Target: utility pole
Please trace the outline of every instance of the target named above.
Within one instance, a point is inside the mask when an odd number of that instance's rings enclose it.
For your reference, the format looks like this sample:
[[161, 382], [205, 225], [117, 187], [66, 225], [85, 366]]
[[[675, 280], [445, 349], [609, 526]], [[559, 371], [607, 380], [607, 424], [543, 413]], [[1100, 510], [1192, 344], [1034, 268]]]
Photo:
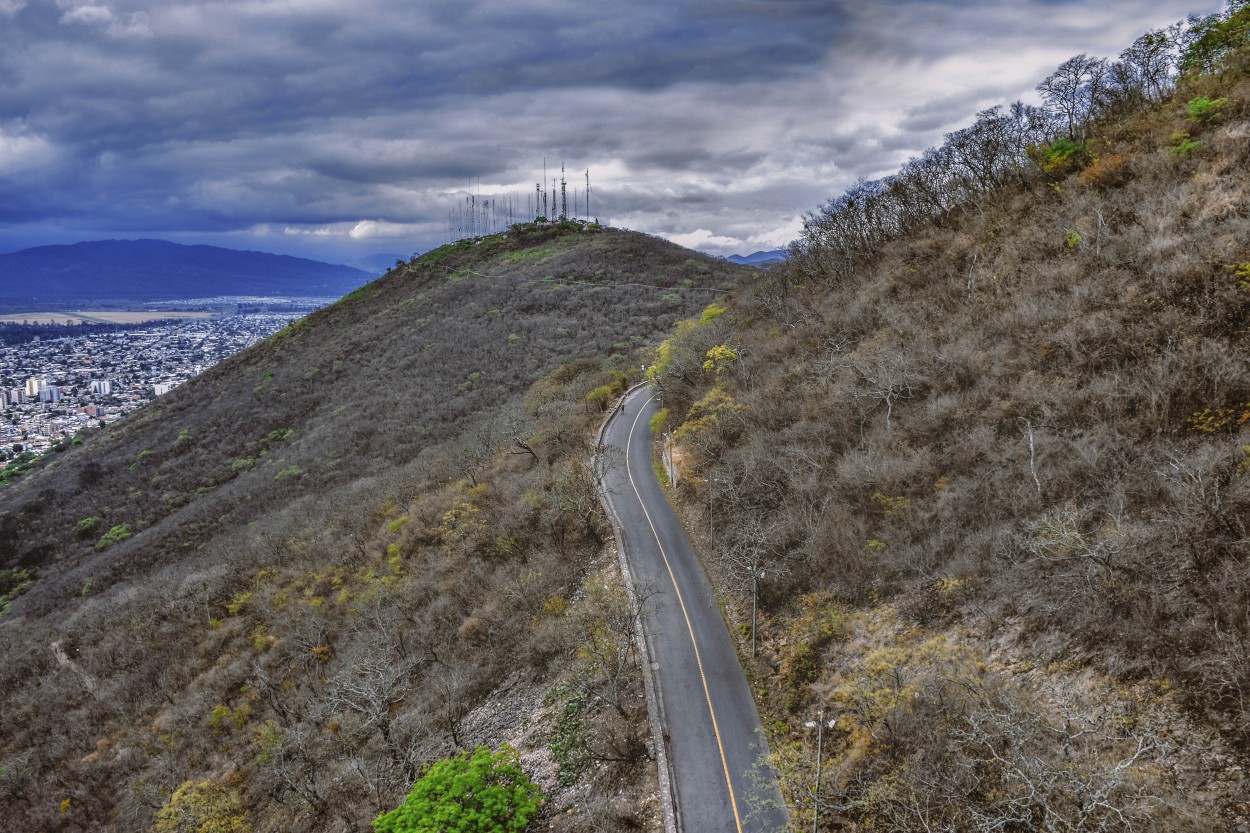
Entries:
[[[825, 709], [821, 708], [816, 711], [816, 785], [811, 790], [811, 833], [820, 833], [819, 827], [820, 823], [820, 759], [824, 757], [825, 727]], [[810, 719], [805, 725], [810, 729], [811, 725]]]
[[818, 712], [818, 736], [815, 783], [813, 794], [814, 801], [812, 827], [812, 833], [818, 833], [819, 805], [819, 795], [823, 746], [824, 709], [820, 708]]
[[752, 567], [752, 615], [751, 638], [751, 654], [752, 658], [756, 658], [756, 642], [757, 620], [758, 598], [758, 579], [760, 574], [755, 564]]

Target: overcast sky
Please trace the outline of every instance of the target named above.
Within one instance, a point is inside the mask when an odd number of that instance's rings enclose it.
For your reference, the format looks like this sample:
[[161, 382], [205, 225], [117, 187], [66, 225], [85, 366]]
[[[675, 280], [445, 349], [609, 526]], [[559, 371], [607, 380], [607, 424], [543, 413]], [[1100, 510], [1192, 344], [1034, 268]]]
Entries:
[[1062, 61], [1077, 53], [1114, 57], [1144, 30], [1222, 7], [1208, 0], [905, 0], [894, 2], [827, 0], [621, 0], [617, 3], [552, 0], [0, 0], [0, 251], [90, 239], [152, 237], [300, 255], [339, 262], [376, 252], [411, 254], [447, 242], [447, 215], [472, 188], [484, 195], [514, 194], [525, 207], [547, 162], [550, 176], [564, 163], [580, 200], [589, 167], [592, 213], [606, 222], [663, 236], [718, 255], [781, 247], [798, 234], [802, 215], [858, 179], [885, 175], [988, 106], [1023, 98]]

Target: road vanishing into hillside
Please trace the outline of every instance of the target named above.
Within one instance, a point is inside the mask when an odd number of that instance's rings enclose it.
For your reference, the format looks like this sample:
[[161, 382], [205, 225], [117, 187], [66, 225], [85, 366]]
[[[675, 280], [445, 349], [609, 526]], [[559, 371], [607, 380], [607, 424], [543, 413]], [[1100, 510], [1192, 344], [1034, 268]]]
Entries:
[[[658, 408], [647, 387], [631, 391], [605, 426], [603, 446], [621, 464], [610, 466], [604, 482], [609, 506], [619, 526], [625, 557], [637, 589], [650, 595], [642, 618], [660, 710], [678, 829], [689, 832], [704, 831], [735, 833], [774, 833], [788, 828], [788, 818], [771, 770], [766, 763], [766, 743], [742, 668], [706, 575], [683, 528], [662, 491], [652, 466], [652, 442], [649, 421]], [[616, 457], [609, 449], [619, 449], [624, 459]]]

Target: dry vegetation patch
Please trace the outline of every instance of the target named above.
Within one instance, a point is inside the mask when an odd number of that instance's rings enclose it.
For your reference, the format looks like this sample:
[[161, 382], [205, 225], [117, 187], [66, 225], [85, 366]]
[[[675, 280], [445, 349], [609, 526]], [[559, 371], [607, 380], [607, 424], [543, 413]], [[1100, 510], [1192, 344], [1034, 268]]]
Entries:
[[634, 611], [601, 568], [607, 529], [599, 501], [591, 438], [604, 410], [637, 372], [639, 346], [698, 309], [746, 270], [639, 235], [603, 229], [537, 227], [432, 252], [227, 361], [0, 491], [0, 565], [25, 588], [0, 620], [0, 643], [9, 671], [0, 682], [0, 828], [19, 830], [178, 828], [205, 811], [230, 830], [357, 830], [401, 801], [424, 765], [479, 743], [517, 742], [552, 788], [546, 823], [571, 831], [642, 825], [654, 813], [645, 712], [630, 634]]
[[[1244, 138], [1250, 89], [1243, 48], [1155, 93], [1137, 95], [1126, 81], [1074, 123], [1020, 106], [980, 113], [977, 122], [884, 181], [859, 185], [812, 216], [790, 259], [733, 296], [721, 316], [677, 329], [658, 353], [652, 376], [666, 399], [666, 423], [682, 443], [679, 496], [694, 527], [715, 530], [704, 556], [749, 655], [753, 607], [759, 607], [753, 673], [796, 815], [811, 820], [816, 738], [804, 727], [821, 707], [836, 717], [820, 792], [823, 824], [848, 829], [935, 830], [1250, 829], [1244, 768], [1250, 760], [1250, 465], [1250, 292], [1243, 274], [1250, 259], [1250, 145]], [[1247, 9], [1235, 3], [1211, 29], [1244, 39]], [[707, 364], [720, 344], [733, 350], [734, 362]], [[1083, 55], [1068, 70], [1097, 70]]]

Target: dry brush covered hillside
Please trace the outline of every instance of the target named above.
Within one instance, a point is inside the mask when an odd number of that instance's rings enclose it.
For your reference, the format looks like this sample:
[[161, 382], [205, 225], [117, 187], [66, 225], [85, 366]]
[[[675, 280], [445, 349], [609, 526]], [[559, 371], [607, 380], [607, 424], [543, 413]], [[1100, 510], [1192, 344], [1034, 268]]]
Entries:
[[605, 529], [590, 459], [591, 439], [607, 403], [639, 368], [636, 350], [728, 288], [744, 270], [642, 235], [568, 222], [530, 226], [433, 250], [221, 365], [0, 489], [0, 562], [11, 607], [0, 620], [0, 828], [8, 830], [181, 830], [198, 817], [226, 830], [358, 830], [404, 797], [423, 764], [478, 743], [523, 742], [522, 755], [553, 798], [549, 811], [562, 829], [633, 825], [647, 817], [645, 712], [631, 655], [634, 612], [602, 560]]
[[[729, 602], [792, 807], [809, 824], [818, 796], [823, 829], [919, 830], [1248, 830], [1250, 820], [1250, 428], [1250, 8], [1236, 3], [1223, 15], [1144, 37], [1113, 66], [1080, 56], [1062, 67], [1085, 102], [1073, 122], [1051, 107], [994, 109], [889, 179], [860, 186], [813, 214], [789, 260], [667, 340], [653, 368], [683, 471], [679, 489], [691, 527], [708, 534], [704, 555]], [[1165, 82], [1149, 88], [1133, 81], [1144, 62], [1157, 59]], [[814, 720], [822, 709], [826, 723], [818, 787]], [[750, 658], [752, 605], [758, 601], [757, 656]]]

